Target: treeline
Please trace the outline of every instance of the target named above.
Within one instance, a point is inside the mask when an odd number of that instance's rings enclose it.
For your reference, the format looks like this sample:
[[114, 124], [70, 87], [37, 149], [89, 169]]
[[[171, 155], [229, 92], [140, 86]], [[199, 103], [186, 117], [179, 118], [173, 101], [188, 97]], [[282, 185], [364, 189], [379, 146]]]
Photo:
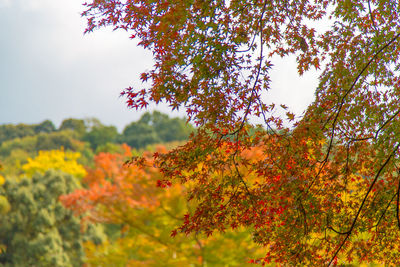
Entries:
[[42, 123], [29, 125], [25, 124], [19, 124], [15, 125], [11, 124], [0, 125], [0, 165], [4, 165], [3, 173], [12, 174], [19, 170], [19, 165], [23, 163], [27, 157], [31, 157], [43, 150], [51, 150], [60, 148], [81, 153], [80, 164], [89, 165], [94, 155], [100, 152], [115, 152], [119, 150], [120, 145], [124, 143], [137, 150], [142, 150], [154, 144], [165, 143], [176, 141], [182, 141], [188, 138], [194, 128], [191, 124], [187, 124], [185, 119], [181, 118], [171, 118], [167, 115], [157, 111], [151, 113], [147, 112], [137, 121], [132, 122], [123, 129], [122, 133], [118, 133], [116, 126], [109, 126], [102, 124], [97, 118], [83, 119], [79, 119], [71, 118], [63, 120], [58, 130], [50, 120], [43, 121]]
[[[194, 129], [190, 124], [186, 124], [186, 120], [181, 118], [171, 118], [167, 115], [157, 111], [151, 113], [147, 112], [138, 120], [126, 126], [120, 135], [115, 126], [109, 126], [103, 125], [97, 118], [83, 119], [77, 119], [71, 118], [63, 120], [58, 130], [50, 120], [46, 120], [41, 123], [32, 125], [22, 124], [15, 125], [11, 124], [0, 125], [0, 144], [17, 139], [21, 140], [27, 137], [37, 136], [39, 139], [35, 145], [38, 146], [37, 150], [55, 148], [51, 144], [63, 145], [67, 148], [73, 148], [67, 137], [72, 132], [74, 139], [90, 143], [91, 148], [95, 150], [100, 146], [109, 143], [116, 143], [120, 144], [125, 143], [134, 148], [139, 149], [151, 144], [185, 140]], [[32, 144], [32, 140], [27, 142]]]

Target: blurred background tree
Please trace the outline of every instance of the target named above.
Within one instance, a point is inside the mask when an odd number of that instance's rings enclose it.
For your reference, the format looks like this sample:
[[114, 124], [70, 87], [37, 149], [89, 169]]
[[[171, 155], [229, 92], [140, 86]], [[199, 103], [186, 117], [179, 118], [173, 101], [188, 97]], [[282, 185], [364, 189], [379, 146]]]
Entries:
[[187, 124], [185, 119], [177, 118], [171, 118], [167, 115], [154, 110], [152, 113], [145, 112], [139, 120], [130, 124], [125, 127], [119, 140], [121, 143], [125, 143], [132, 147], [140, 149], [145, 147], [150, 144], [163, 143], [174, 141], [178, 141], [187, 140], [190, 134], [194, 131], [194, 127], [190, 124]]
[[79, 181], [75, 176], [58, 171], [50, 170], [43, 174], [37, 173], [31, 178], [26, 177], [18, 181], [9, 178], [1, 188], [0, 207], [2, 214], [0, 218], [0, 237], [2, 249], [0, 256], [0, 262], [5, 266], [66, 266], [82, 266], [84, 257], [82, 242], [89, 239], [96, 243], [101, 243], [104, 238], [100, 228], [93, 226], [83, 235], [79, 218], [72, 216], [72, 212], [64, 208], [58, 200], [60, 195], [69, 193], [78, 187]]

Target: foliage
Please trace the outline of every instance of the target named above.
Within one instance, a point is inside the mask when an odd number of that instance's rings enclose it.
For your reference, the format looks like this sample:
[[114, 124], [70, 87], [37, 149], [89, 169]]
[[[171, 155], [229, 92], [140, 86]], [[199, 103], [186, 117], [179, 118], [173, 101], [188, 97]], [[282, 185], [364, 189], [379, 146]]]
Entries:
[[41, 133], [48, 133], [53, 132], [57, 129], [56, 128], [53, 123], [49, 120], [46, 120], [41, 123], [37, 125], [36, 125], [34, 129], [36, 134]]
[[10, 155], [4, 159], [3, 164], [4, 162], [4, 167], [0, 169], [0, 174], [2, 174], [5, 176], [12, 176], [16, 177], [21, 175], [23, 174], [22, 165], [26, 163], [28, 158], [29, 158], [30, 154], [24, 150], [20, 149], [14, 149], [16, 150], [12, 150]]
[[49, 151], [39, 151], [38, 155], [34, 158], [28, 158], [28, 162], [21, 167], [27, 175], [31, 176], [36, 173], [44, 174], [48, 170], [52, 169], [61, 171], [72, 175], [76, 177], [82, 178], [86, 175], [86, 171], [84, 167], [77, 162], [77, 161], [80, 156], [80, 152], [73, 152], [61, 150], [53, 150]]
[[35, 147], [35, 151], [46, 150], [60, 149], [62, 147], [67, 150], [78, 151], [82, 151], [85, 149], [85, 145], [80, 139], [79, 135], [75, 132], [70, 130], [62, 130], [64, 131], [59, 131], [46, 134], [43, 133], [36, 135], [37, 139]]
[[153, 111], [152, 113], [147, 112], [143, 114], [138, 123], [141, 124], [151, 125], [161, 141], [165, 143], [173, 141], [178, 141], [187, 140], [189, 136], [195, 129], [189, 124], [187, 124], [185, 119], [177, 118], [171, 118], [167, 115], [157, 111]]
[[[207, 240], [200, 235], [193, 235], [170, 238], [171, 231], [182, 222], [182, 216], [188, 208], [183, 200], [182, 194], [185, 189], [180, 185], [172, 186], [166, 191], [155, 186], [160, 175], [152, 166], [144, 170], [137, 167], [123, 165], [127, 158], [132, 156], [129, 148], [125, 145], [125, 153], [120, 154], [100, 153], [95, 158], [95, 168], [89, 171], [83, 182], [87, 185], [87, 189], [80, 189], [68, 195], [61, 197], [62, 202], [76, 213], [86, 215], [86, 220], [107, 223], [109, 228], [114, 228], [114, 238], [102, 244], [84, 243], [88, 266], [97, 266], [101, 264], [109, 266], [190, 266], [204, 266], [208, 264], [214, 266], [246, 266], [246, 258], [260, 254], [257, 246], [249, 244], [251, 237], [248, 232], [243, 230], [235, 232], [230, 231], [226, 236], [217, 236]], [[232, 255], [230, 247], [236, 251]], [[166, 150], [159, 147], [158, 152]]]
[[84, 120], [78, 119], [71, 118], [63, 120], [59, 128], [60, 131], [65, 130], [71, 130], [77, 133], [81, 136], [86, 133], [86, 128]]
[[19, 138], [12, 139], [4, 142], [0, 145], [0, 156], [4, 158], [8, 157], [17, 149], [26, 151], [28, 154], [33, 155], [37, 152], [41, 150], [46, 150], [59, 149], [63, 147], [68, 150], [81, 151], [85, 149], [85, 144], [78, 140], [78, 136], [73, 132], [69, 130], [62, 131], [47, 133], [40, 133], [36, 135]]
[[53, 123], [48, 120], [46, 120], [41, 123], [29, 125], [25, 124], [21, 124], [15, 125], [12, 124], [0, 125], [0, 144], [6, 141], [11, 140], [17, 138], [21, 138], [29, 136], [32, 136], [43, 132], [44, 133], [49, 133], [55, 131], [55, 127]]
[[[398, 1], [385, 0], [331, 1], [323, 0], [277, 1], [241, 0], [225, 1], [221, 0], [167, 1], [138, 0], [102, 1], [88, 1], [83, 15], [88, 18], [87, 32], [107, 25], [130, 32], [132, 38], [137, 38], [139, 45], [153, 52], [155, 65], [139, 77], [145, 84], [140, 88], [128, 88], [121, 94], [126, 96], [128, 107], [144, 108], [151, 102], [166, 102], [174, 109], [185, 107], [188, 115], [200, 128], [187, 144], [165, 154], [155, 154], [156, 164], [166, 177], [160, 185], [167, 186], [172, 182], [190, 183], [189, 199], [198, 203], [194, 212], [189, 212], [179, 230], [186, 233], [222, 231], [241, 225], [254, 231], [254, 241], [265, 246], [268, 253], [257, 262], [274, 262], [286, 265], [323, 265], [370, 262], [374, 261], [391, 265], [400, 265], [399, 244], [400, 223], [399, 208], [400, 183], [398, 179], [400, 127], [400, 61], [400, 5]], [[285, 105], [277, 105], [263, 101], [262, 92], [270, 89], [269, 74], [274, 54], [282, 57], [295, 56], [299, 75], [312, 68], [318, 69], [322, 67], [315, 99], [302, 117], [296, 118]], [[267, 130], [249, 134], [248, 120], [252, 117], [261, 117]], [[260, 159], [249, 159], [245, 154], [260, 151]], [[325, 28], [318, 28], [320, 20], [329, 25]], [[277, 116], [278, 111], [284, 111], [286, 116]]]
[[[98, 152], [114, 152], [121, 151], [120, 147], [120, 143], [127, 142], [132, 144], [132, 142], [143, 149], [147, 148], [148, 144], [153, 144], [170, 140], [180, 140], [183, 138], [187, 138], [193, 127], [184, 125], [184, 120], [177, 118], [170, 118], [166, 115], [157, 112], [146, 114], [142, 117], [148, 116], [149, 119], [139, 125], [146, 125], [142, 130], [137, 128], [129, 130], [127, 135], [123, 136], [119, 134], [114, 126], [105, 126], [97, 118], [91, 118], [83, 120], [75, 119], [68, 119], [64, 120], [59, 130], [55, 130], [54, 124], [51, 121], [47, 120], [39, 124], [25, 125], [0, 125], [0, 137], [4, 134], [4, 141], [0, 142], [0, 159], [3, 163], [3, 168], [0, 173], [6, 176], [17, 176], [21, 175], [23, 171], [21, 166], [27, 162], [28, 157], [35, 157], [39, 151], [46, 150], [58, 150], [62, 148], [68, 151], [80, 152], [81, 156], [77, 162], [86, 166], [92, 166], [94, 154]], [[147, 139], [150, 131], [150, 142], [142, 141]], [[158, 121], [156, 124], [152, 121]], [[131, 142], [128, 140], [135, 140]]]
[[101, 145], [108, 143], [112, 143], [116, 141], [118, 134], [117, 130], [115, 126], [110, 126], [98, 125], [96, 126], [95, 126], [88, 132], [84, 135], [83, 140], [84, 140], [90, 143], [91, 147], [94, 151]]
[[[0, 195], [0, 214], [3, 215], [9, 212], [9, 211], [11, 207], [6, 197]], [[4, 177], [1, 176], [2, 180], [2, 184], [4, 184]]]
[[107, 142], [109, 143], [100, 144], [102, 145], [98, 146], [95, 152], [98, 154], [102, 152], [111, 153], [122, 153], [123, 151], [123, 146], [119, 144], [111, 143]]
[[26, 136], [31, 136], [35, 134], [34, 127], [34, 126], [24, 124], [20, 124], [16, 125], [9, 124], [7, 125], [0, 125], [0, 144], [4, 142], [5, 141], [10, 140], [16, 138], [22, 138]]
[[123, 143], [125, 143], [132, 147], [137, 148], [143, 148], [150, 144], [159, 143], [161, 143], [161, 141], [154, 129], [151, 125], [149, 125], [137, 122], [133, 122], [124, 129], [122, 138], [119, 140]]
[[27, 136], [23, 138], [17, 138], [3, 142], [0, 146], [0, 156], [3, 158], [10, 156], [15, 150], [24, 150], [25, 152], [32, 153], [36, 150], [37, 138], [37, 136]]
[[[79, 219], [75, 217], [59, 203], [58, 198], [61, 194], [66, 194], [77, 188], [78, 181], [71, 175], [53, 171], [42, 174], [38, 173], [31, 178], [25, 178], [18, 182], [8, 179], [1, 189], [0, 203], [3, 213], [0, 218], [0, 236], [1, 244], [4, 248], [0, 255], [0, 262], [5, 266], [82, 266], [83, 258], [82, 242], [90, 239], [90, 235], [85, 238], [81, 231]], [[101, 235], [93, 236], [93, 240], [101, 240]]]
[[146, 112], [137, 122], [133, 122], [126, 126], [120, 139], [120, 142], [125, 143], [134, 148], [145, 148], [147, 145], [175, 141], [187, 140], [190, 134], [194, 129], [190, 124], [186, 124], [185, 119], [175, 118], [169, 118], [168, 115], [155, 111], [152, 113]]

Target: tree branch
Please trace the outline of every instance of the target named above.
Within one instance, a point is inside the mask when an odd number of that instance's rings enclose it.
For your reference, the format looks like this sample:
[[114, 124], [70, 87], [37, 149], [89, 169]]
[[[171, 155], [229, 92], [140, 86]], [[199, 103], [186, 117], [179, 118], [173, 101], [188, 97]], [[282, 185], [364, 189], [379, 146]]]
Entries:
[[329, 266], [330, 266], [347, 240], [350, 236], [352, 232], [353, 231], [358, 218], [365, 204], [367, 199], [375, 184], [379, 178], [383, 170], [390, 161], [390, 160], [396, 153], [400, 145], [400, 143], [399, 143], [392, 152], [378, 171], [367, 192], [365, 195], [363, 200], [356, 214], [350, 227], [348, 231], [342, 233], [347, 235], [336, 250], [328, 265]]

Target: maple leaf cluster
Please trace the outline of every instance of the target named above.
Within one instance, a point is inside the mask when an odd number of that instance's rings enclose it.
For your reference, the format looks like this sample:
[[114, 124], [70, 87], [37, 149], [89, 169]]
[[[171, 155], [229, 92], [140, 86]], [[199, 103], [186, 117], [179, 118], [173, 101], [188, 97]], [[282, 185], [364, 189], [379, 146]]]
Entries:
[[[97, 0], [86, 3], [87, 33], [99, 27], [109, 26], [127, 31], [139, 41], [139, 45], [153, 52], [155, 64], [151, 70], [141, 75], [144, 88], [128, 88], [121, 94], [126, 95], [129, 107], [142, 108], [153, 102], [166, 102], [174, 109], [185, 108], [188, 116], [199, 128], [186, 145], [155, 157], [155, 164], [164, 175], [161, 185], [178, 182], [188, 185], [188, 201], [196, 202], [196, 210], [184, 216], [184, 223], [178, 230], [187, 234], [201, 232], [211, 235], [215, 231], [223, 232], [228, 228], [243, 226], [253, 229], [255, 242], [265, 247], [266, 257], [253, 260], [260, 263], [272, 262], [297, 265], [302, 264], [323, 265], [370, 262], [400, 265], [399, 248], [400, 219], [399, 211], [400, 180], [398, 175], [400, 136], [400, 61], [400, 22], [398, 1], [384, 0], [331, 1], [205, 0], [152, 1], [148, 0]], [[273, 65], [272, 58], [275, 54], [282, 57], [295, 56], [299, 75], [312, 68], [321, 69], [315, 100], [297, 120], [292, 112], [286, 111], [288, 120], [294, 122], [291, 127], [286, 127], [285, 119], [275, 115], [276, 106], [262, 100], [262, 92], [272, 90], [269, 73]], [[264, 120], [263, 128], [252, 127], [249, 122], [251, 117], [260, 117]], [[329, 25], [326, 30], [317, 27], [320, 21]], [[255, 152], [257, 157], [248, 157]]]

